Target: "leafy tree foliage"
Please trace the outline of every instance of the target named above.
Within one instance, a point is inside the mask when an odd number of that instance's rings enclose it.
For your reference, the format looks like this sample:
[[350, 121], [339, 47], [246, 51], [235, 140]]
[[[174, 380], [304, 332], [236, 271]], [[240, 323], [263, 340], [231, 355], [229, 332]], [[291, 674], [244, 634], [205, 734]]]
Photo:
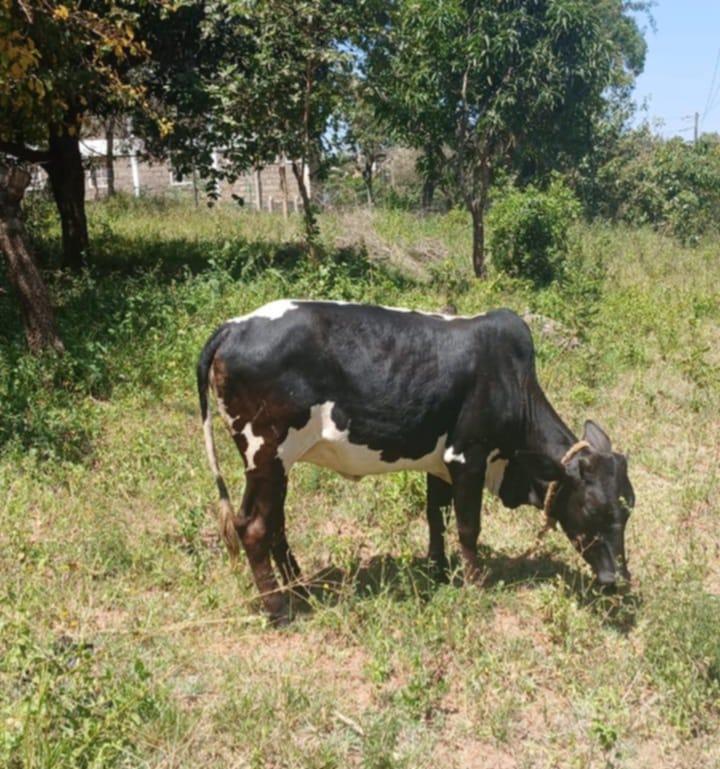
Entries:
[[[232, 178], [249, 169], [283, 158], [289, 160], [302, 197], [307, 239], [312, 248], [317, 246], [318, 227], [306, 179], [320, 167], [329, 121], [338, 108], [349, 80], [351, 55], [344, 45], [356, 27], [358, 4], [327, 0], [213, 0], [186, 3], [166, 25], [182, 27], [184, 37], [170, 36], [160, 27], [149, 43], [153, 51], [149, 87], [160, 103], [171, 129], [167, 137], [151, 143], [157, 152], [170, 151], [180, 168], [194, 166], [211, 182], [219, 177]], [[212, 149], [222, 149], [223, 160], [221, 167], [212, 157]], [[195, 24], [188, 24], [186, 18], [194, 18]]]
[[[626, 31], [632, 28], [627, 6], [619, 0], [535, 0], [453, 0], [445, 4], [427, 0], [397, 0], [381, 33], [368, 47], [368, 78], [377, 85], [382, 112], [406, 142], [419, 148], [436, 147], [442, 151], [446, 173], [443, 180], [465, 204], [473, 219], [473, 264], [477, 276], [484, 273], [484, 215], [494, 172], [524, 153], [539, 157], [562, 147], [574, 154], [591, 143], [593, 120], [607, 108], [606, 89], [632, 77], [633, 70], [616, 33], [620, 22]], [[618, 23], [607, 25], [610, 17]]]
[[685, 242], [692, 242], [705, 232], [717, 229], [720, 218], [720, 139], [715, 135], [703, 135], [695, 146], [677, 138], [666, 140], [654, 135], [646, 126], [637, 130], [628, 132], [615, 144], [612, 152], [591, 179], [581, 178], [579, 187], [583, 191], [588, 211], [591, 215], [638, 224], [650, 224], [675, 236]]
[[84, 206], [84, 179], [79, 146], [79, 136], [85, 114], [100, 114], [142, 99], [142, 90], [133, 83], [129, 75], [132, 64], [142, 59], [146, 52], [143, 43], [136, 38], [137, 14], [130, 0], [123, 4], [107, 0], [62, 0], [0, 0], [0, 151], [22, 161], [40, 163], [47, 172], [61, 218], [65, 261], [68, 266], [78, 267], [88, 243]]
[[146, 110], [142, 104], [133, 112], [132, 119], [135, 133], [144, 139], [146, 153], [155, 158], [170, 157], [178, 171], [186, 175], [197, 169], [207, 184], [207, 192], [212, 196], [218, 179], [233, 176], [231, 167], [220, 168], [213, 158], [213, 152], [221, 148], [239, 153], [242, 146], [245, 157], [256, 159], [257, 154], [245, 130], [232, 134], [227, 129], [218, 81], [222, 78], [229, 79], [231, 71], [238, 82], [245, 77], [245, 63], [249, 57], [252, 43], [243, 14], [232, 12], [227, 0], [185, 0], [174, 5], [152, 4], [144, 8], [142, 20], [143, 37], [148, 49], [148, 55], [138, 75], [153, 111]]
[[[315, 249], [318, 232], [316, 219], [306, 183], [306, 174], [318, 163], [328, 122], [339, 102], [348, 77], [349, 55], [341, 49], [350, 32], [353, 20], [352, 6], [335, 0], [237, 0], [232, 7], [245, 15], [248, 34], [255, 44], [246, 65], [247, 77], [237, 79], [236, 68], [229, 63], [218, 86], [223, 118], [228, 136], [254, 137], [260, 157], [279, 157], [289, 159], [302, 197], [308, 243]], [[230, 159], [238, 166], [244, 165], [247, 160], [244, 147], [240, 153], [230, 152]]]
[[371, 89], [366, 81], [357, 77], [353, 77], [343, 99], [338, 117], [338, 143], [342, 152], [351, 156], [357, 173], [362, 177], [366, 192], [368, 205], [372, 206], [375, 200], [374, 187], [374, 179], [377, 166], [386, 156], [391, 143], [388, 127], [379, 118], [373, 102]]

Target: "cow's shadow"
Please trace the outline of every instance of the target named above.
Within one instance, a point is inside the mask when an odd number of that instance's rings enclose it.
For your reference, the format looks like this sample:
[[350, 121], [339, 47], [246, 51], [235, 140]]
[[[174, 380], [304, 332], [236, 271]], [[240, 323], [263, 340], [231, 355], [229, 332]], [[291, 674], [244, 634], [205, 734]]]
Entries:
[[[330, 564], [319, 569], [303, 582], [310, 598], [304, 600], [294, 597], [292, 603], [294, 610], [300, 613], [311, 612], [322, 606], [333, 606], [350, 597], [363, 598], [385, 594], [395, 601], [430, 601], [438, 589], [448, 582], [457, 589], [464, 585], [461, 562], [457, 555], [451, 556], [448, 578], [442, 581], [424, 557], [401, 558], [386, 554], [374, 556], [366, 560], [357, 559], [344, 568]], [[566, 562], [543, 552], [520, 556], [515, 556], [482, 545], [480, 553], [483, 575], [481, 591], [536, 589], [544, 584], [560, 580], [564, 592], [579, 606], [598, 615], [604, 624], [624, 633], [629, 633], [635, 625], [641, 598], [633, 593], [607, 595], [596, 587], [589, 576]]]

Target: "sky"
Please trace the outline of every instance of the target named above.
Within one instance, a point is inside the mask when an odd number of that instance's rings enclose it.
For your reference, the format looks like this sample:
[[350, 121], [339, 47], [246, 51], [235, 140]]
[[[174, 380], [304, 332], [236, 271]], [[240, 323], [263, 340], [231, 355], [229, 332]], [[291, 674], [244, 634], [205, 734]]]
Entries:
[[[647, 104], [647, 111], [639, 111], [636, 122], [648, 118], [652, 124], [658, 119], [663, 125], [656, 125], [656, 130], [666, 136], [681, 136], [688, 139], [692, 138], [694, 111], [701, 113], [700, 131], [720, 131], [720, 0], [658, 0], [652, 12], [657, 27], [654, 32], [645, 21], [648, 49], [644, 73], [638, 78], [635, 90], [635, 100], [638, 105]], [[717, 63], [717, 70], [712, 95], [710, 91]]]

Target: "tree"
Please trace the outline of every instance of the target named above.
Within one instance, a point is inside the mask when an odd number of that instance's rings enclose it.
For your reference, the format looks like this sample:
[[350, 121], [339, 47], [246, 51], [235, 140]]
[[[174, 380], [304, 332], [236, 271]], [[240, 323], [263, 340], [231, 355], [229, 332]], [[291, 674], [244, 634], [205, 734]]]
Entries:
[[140, 76], [147, 100], [154, 106], [150, 112], [140, 103], [132, 113], [133, 132], [143, 139], [146, 153], [155, 158], [169, 158], [174, 168], [183, 175], [198, 173], [206, 181], [206, 193], [216, 195], [218, 181], [223, 178], [232, 180], [238, 175], [235, 168], [225, 162], [220, 167], [214, 154], [220, 149], [225, 154], [232, 147], [236, 158], [244, 156], [243, 171], [259, 153], [244, 131], [230, 132], [222, 112], [220, 80], [228, 81], [232, 71], [239, 81], [244, 76], [251, 45], [243, 15], [232, 12], [229, 0], [186, 0], [170, 7], [160, 3], [150, 4], [144, 8], [141, 25], [148, 51]]
[[64, 349], [56, 328], [48, 291], [29, 248], [21, 214], [21, 202], [30, 180], [30, 175], [28, 171], [15, 165], [0, 164], [0, 252], [4, 253], [8, 278], [18, 297], [28, 346], [32, 352], [38, 353], [50, 348], [62, 353]]
[[608, 17], [626, 20], [629, 9], [619, 0], [534, 0], [455, 0], [446, 4], [429, 0], [398, 0], [383, 31], [368, 48], [366, 71], [377, 89], [382, 112], [405, 141], [414, 147], [441, 147], [446, 171], [442, 180], [464, 203], [473, 220], [472, 260], [476, 276], [484, 275], [484, 218], [492, 176], [521, 152], [541, 155], [561, 148], [576, 155], [591, 143], [593, 119], [606, 109], [607, 89], [617, 81], [619, 69], [627, 74], [627, 67], [611, 28], [604, 24]]
[[340, 119], [345, 131], [340, 143], [351, 153], [356, 168], [362, 177], [366, 190], [368, 206], [372, 206], [374, 202], [374, 176], [377, 166], [386, 156], [390, 142], [387, 128], [379, 119], [371, 98], [371, 93], [367, 83], [355, 76], [349, 84], [343, 103]]
[[278, 157], [288, 157], [302, 198], [306, 237], [312, 253], [317, 253], [318, 225], [306, 179], [320, 163], [328, 121], [338, 107], [349, 80], [351, 57], [344, 45], [353, 32], [357, 20], [355, 4], [331, 0], [235, 0], [230, 7], [244, 15], [246, 39], [253, 40], [249, 57], [243, 64], [244, 76], [238, 77], [238, 66], [229, 62], [224, 69], [215, 92], [222, 106], [221, 115], [228, 137], [246, 136], [243, 144], [231, 143], [227, 154], [229, 162], [239, 169], [247, 165], [249, 148], [259, 164]]
[[101, 116], [109, 110], [117, 110], [119, 105], [130, 105], [142, 98], [142, 88], [134, 85], [131, 76], [132, 66], [146, 55], [144, 44], [136, 39], [135, 24], [137, 17], [129, 1], [124, 6], [109, 0], [64, 0], [0, 0], [0, 152], [24, 162], [40, 164], [48, 173], [51, 188], [60, 216], [65, 267], [78, 268], [88, 247], [88, 237], [85, 210], [85, 184], [79, 140], [85, 116], [90, 113]]
[[[207, 0], [203, 2], [187, 2], [149, 34], [148, 43], [152, 53], [145, 82], [169, 128], [164, 138], [141, 120], [136, 121], [151, 153], [170, 156], [178, 169], [187, 173], [194, 168], [207, 181], [210, 194], [219, 178], [231, 180], [251, 168], [259, 168], [278, 159], [289, 158], [302, 200], [306, 237], [312, 252], [317, 253], [319, 231], [306, 179], [321, 166], [328, 122], [340, 103], [348, 80], [351, 56], [344, 46], [356, 23], [356, 5], [332, 0]], [[222, 161], [213, 156], [214, 151], [221, 151]]]

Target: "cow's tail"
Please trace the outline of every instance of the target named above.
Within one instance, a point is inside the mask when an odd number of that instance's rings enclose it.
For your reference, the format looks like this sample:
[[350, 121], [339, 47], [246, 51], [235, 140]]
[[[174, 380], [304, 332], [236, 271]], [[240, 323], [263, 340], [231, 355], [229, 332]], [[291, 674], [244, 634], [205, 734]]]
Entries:
[[226, 484], [220, 472], [214, 441], [212, 425], [212, 415], [210, 411], [208, 396], [210, 371], [214, 357], [218, 348], [227, 334], [227, 327], [221, 327], [207, 342], [200, 355], [197, 367], [197, 383], [200, 409], [203, 426], [205, 445], [209, 464], [215, 478], [220, 498], [220, 507], [218, 519], [221, 535], [226, 544], [231, 558], [236, 558], [239, 552], [240, 543], [237, 531], [235, 527], [235, 517]]

